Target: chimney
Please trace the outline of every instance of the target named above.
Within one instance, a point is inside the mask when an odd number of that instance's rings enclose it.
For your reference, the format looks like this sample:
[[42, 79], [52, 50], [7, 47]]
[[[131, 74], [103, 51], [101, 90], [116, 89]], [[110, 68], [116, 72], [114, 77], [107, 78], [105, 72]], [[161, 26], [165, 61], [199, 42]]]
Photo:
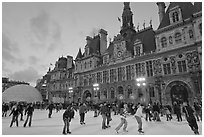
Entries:
[[72, 56], [67, 56], [67, 69], [68, 69], [72, 68], [73, 58]]
[[99, 32], [100, 36], [100, 53], [102, 54], [106, 51], [107, 47], [107, 34], [108, 34], [106, 30], [102, 29], [101, 28]]
[[164, 2], [158, 2], [155, 4], [157, 4], [159, 12], [158, 11], [159, 17], [159, 18], [160, 24], [165, 14], [165, 9], [166, 7]]
[[92, 38], [90, 36], [86, 36], [87, 45], [89, 45], [91, 42]]

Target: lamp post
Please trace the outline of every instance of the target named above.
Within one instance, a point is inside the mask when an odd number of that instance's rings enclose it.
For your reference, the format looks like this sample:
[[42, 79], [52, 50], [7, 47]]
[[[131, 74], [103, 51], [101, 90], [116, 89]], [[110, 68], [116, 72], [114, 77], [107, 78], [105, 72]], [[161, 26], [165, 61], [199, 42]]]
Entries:
[[[73, 89], [74, 88], [70, 87], [69, 87], [68, 91], [69, 89], [69, 94], [71, 95], [73, 93]], [[71, 103], [72, 97], [72, 96], [69, 96], [70, 100]]]
[[[93, 84], [93, 88], [95, 96], [95, 105], [98, 103], [98, 98], [100, 98], [96, 95], [98, 95], [99, 88], [99, 84], [98, 83], [94, 83], [96, 84]], [[97, 109], [95, 106], [94, 110], [94, 117], [97, 117], [98, 116]]]
[[[146, 85], [146, 79], [144, 77], [140, 77], [136, 79], [136, 84], [139, 88], [147, 86]], [[146, 96], [146, 100], [143, 96], [143, 94], [144, 93], [139, 93], [140, 102], [141, 101], [146, 102], [147, 98], [147, 94]], [[143, 97], [143, 101], [142, 98], [142, 96]]]

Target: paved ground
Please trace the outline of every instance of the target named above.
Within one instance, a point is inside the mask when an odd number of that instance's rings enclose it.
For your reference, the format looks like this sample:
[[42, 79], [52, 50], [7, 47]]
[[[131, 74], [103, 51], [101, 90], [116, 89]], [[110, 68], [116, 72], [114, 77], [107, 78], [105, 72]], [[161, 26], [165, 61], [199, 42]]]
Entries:
[[[63, 126], [62, 115], [64, 111], [65, 110], [61, 110], [61, 111], [57, 113], [54, 111], [51, 119], [47, 118], [48, 111], [44, 110], [35, 110], [33, 118], [32, 127], [28, 127], [24, 128], [23, 125], [24, 121], [20, 121], [19, 123], [19, 127], [18, 127], [14, 124], [12, 128], [9, 127], [11, 119], [11, 117], [2, 118], [2, 134], [5, 135], [61, 135]], [[112, 115], [111, 128], [110, 128], [103, 130], [101, 128], [101, 122], [102, 120], [101, 116], [94, 118], [93, 116], [93, 112], [91, 111], [89, 112], [88, 112], [85, 119], [86, 125], [80, 125], [79, 122], [79, 116], [78, 112], [76, 112], [75, 117], [72, 121], [71, 124], [71, 130], [72, 134], [77, 135], [117, 135], [114, 130], [120, 122], [120, 117], [116, 115], [116, 116]], [[171, 122], [167, 121], [166, 121], [165, 117], [161, 117], [162, 122], [146, 122], [143, 118], [143, 128], [145, 132], [145, 135], [194, 135], [187, 123], [187, 121], [185, 120], [181, 122], [177, 122], [175, 116], [173, 116], [173, 120]], [[129, 132], [127, 133], [122, 132], [122, 128], [119, 134], [122, 135], [128, 134], [129, 135], [136, 135], [138, 134], [137, 129], [137, 123], [134, 117], [130, 115], [127, 119], [128, 123], [128, 128], [127, 128]], [[200, 134], [202, 134], [202, 122], [198, 122], [199, 130]]]

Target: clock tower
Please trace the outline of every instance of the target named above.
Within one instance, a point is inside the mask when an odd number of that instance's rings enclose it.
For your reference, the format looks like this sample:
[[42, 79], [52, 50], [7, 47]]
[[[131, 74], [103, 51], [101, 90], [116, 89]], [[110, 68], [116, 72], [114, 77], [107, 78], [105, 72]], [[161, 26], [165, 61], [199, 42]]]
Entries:
[[130, 39], [132, 34], [136, 33], [135, 29], [134, 28], [133, 20], [132, 18], [133, 14], [130, 8], [130, 2], [124, 2], [124, 7], [122, 15], [122, 25], [121, 30], [120, 32], [124, 39]]

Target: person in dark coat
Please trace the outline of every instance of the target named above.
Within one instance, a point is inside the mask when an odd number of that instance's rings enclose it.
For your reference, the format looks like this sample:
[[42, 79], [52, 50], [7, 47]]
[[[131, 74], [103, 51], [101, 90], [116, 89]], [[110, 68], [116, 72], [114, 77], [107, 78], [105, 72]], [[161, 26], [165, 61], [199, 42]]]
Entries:
[[174, 103], [174, 111], [177, 117], [177, 118], [178, 121], [182, 121], [181, 113], [181, 109], [180, 105], [175, 102]]
[[202, 122], [202, 112], [201, 108], [203, 108], [197, 103], [199, 102], [194, 102], [195, 115], [197, 119], [197, 121], [201, 120]]
[[9, 109], [9, 105], [7, 103], [3, 103], [2, 108], [2, 116], [4, 117], [5, 116], [6, 117], [7, 116], [7, 112]]
[[21, 117], [20, 116], [20, 121], [23, 121], [23, 112], [24, 108], [23, 110], [23, 104], [21, 103], [19, 103], [17, 107], [18, 107]]
[[74, 111], [72, 106], [71, 105], [67, 107], [67, 108], [63, 114], [63, 119], [64, 125], [63, 130], [63, 134], [71, 134], [70, 129], [69, 130], [71, 120], [74, 114]]
[[111, 105], [109, 104], [107, 104], [107, 111], [106, 115], [107, 119], [107, 127], [111, 127], [110, 124], [111, 119], [112, 121], [111, 114]]
[[153, 114], [154, 114], [153, 118], [154, 122], [156, 120], [157, 121], [161, 121], [159, 115], [160, 111], [159, 104], [155, 102], [153, 106]]
[[27, 117], [25, 122], [24, 125], [25, 128], [29, 118], [29, 127], [31, 127], [32, 118], [34, 110], [33, 104], [32, 103], [30, 104], [29, 105], [26, 109], [25, 112], [25, 116], [27, 112]]
[[10, 127], [12, 127], [13, 123], [16, 122], [16, 126], [18, 127], [18, 116], [20, 112], [19, 107], [18, 109], [17, 105], [14, 105], [12, 109], [10, 114], [8, 115], [11, 116], [13, 114], [11, 122]]
[[82, 103], [79, 108], [80, 122], [81, 125], [85, 124], [84, 119], [85, 121], [85, 113], [87, 112], [87, 108], [84, 103]]
[[189, 104], [186, 103], [188, 102], [183, 102], [183, 112], [185, 113], [186, 119], [189, 125], [194, 132], [194, 134], [199, 134], [198, 129], [198, 127], [195, 116], [194, 115], [194, 111]]
[[103, 118], [102, 123], [102, 129], [105, 129], [109, 127], [106, 126], [107, 114], [108, 109], [105, 102], [101, 107], [100, 109], [100, 113], [102, 116], [102, 120]]
[[145, 120], [148, 121], [148, 120], [151, 121], [151, 105], [149, 103], [148, 106], [145, 107], [145, 110], [146, 116]]
[[52, 112], [53, 108], [54, 110], [54, 105], [52, 103], [47, 107], [48, 111], [49, 109], [48, 118], [51, 118]]

